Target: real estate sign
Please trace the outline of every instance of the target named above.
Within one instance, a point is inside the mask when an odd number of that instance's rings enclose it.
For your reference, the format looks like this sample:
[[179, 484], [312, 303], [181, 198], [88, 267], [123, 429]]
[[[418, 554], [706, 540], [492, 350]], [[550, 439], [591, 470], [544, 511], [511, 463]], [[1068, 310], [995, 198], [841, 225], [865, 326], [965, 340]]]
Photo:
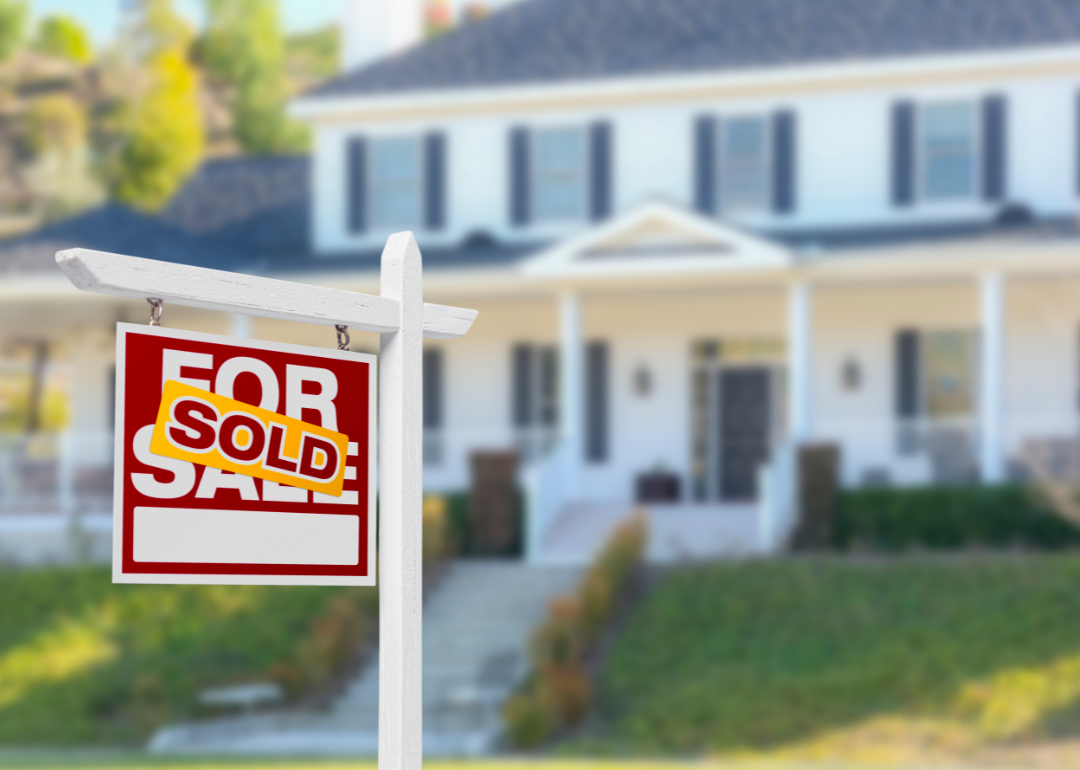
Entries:
[[116, 485], [113, 570], [115, 583], [375, 585], [375, 358], [371, 355], [209, 335], [142, 325], [118, 324], [116, 407]]

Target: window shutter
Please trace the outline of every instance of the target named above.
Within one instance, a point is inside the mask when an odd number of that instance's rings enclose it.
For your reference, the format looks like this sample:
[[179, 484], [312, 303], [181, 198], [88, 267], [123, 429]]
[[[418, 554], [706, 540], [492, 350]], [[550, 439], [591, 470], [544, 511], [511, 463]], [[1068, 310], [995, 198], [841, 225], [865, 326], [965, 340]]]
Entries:
[[424, 155], [425, 178], [424, 183], [425, 194], [424, 221], [426, 228], [430, 230], [440, 230], [445, 226], [446, 176], [446, 141], [445, 134], [441, 132], [433, 132], [426, 135], [424, 143], [425, 150]]
[[353, 137], [348, 140], [347, 149], [347, 209], [348, 229], [350, 233], [362, 233], [367, 226], [366, 181], [366, 141], [360, 137]]
[[611, 212], [612, 186], [612, 151], [611, 144], [612, 128], [609, 122], [597, 122], [590, 127], [590, 215], [593, 222], [607, 218]]
[[991, 201], [1000, 201], [1005, 197], [1007, 186], [1007, 103], [1004, 97], [999, 95], [985, 97], [983, 104], [983, 191], [984, 199]]
[[792, 111], [785, 110], [776, 113], [773, 118], [773, 209], [775, 213], [784, 214], [795, 211], [796, 193], [796, 118]]
[[423, 426], [425, 430], [443, 428], [443, 351], [439, 349], [424, 349], [422, 374], [423, 386]]
[[916, 330], [900, 330], [895, 337], [896, 416], [903, 419], [917, 418], [920, 412], [919, 401], [919, 336]]
[[534, 411], [534, 401], [533, 352], [532, 346], [525, 344], [514, 345], [512, 352], [512, 423], [517, 429], [532, 426]]
[[598, 341], [589, 343], [586, 350], [586, 459], [592, 462], [605, 462], [608, 457], [609, 396], [608, 392], [609, 370], [609, 357], [607, 342]]
[[699, 212], [713, 216], [717, 212], [716, 187], [716, 119], [712, 116], [700, 116], [695, 120], [694, 135], [694, 199], [695, 207]]
[[892, 135], [891, 146], [891, 193], [892, 201], [895, 206], [909, 206], [914, 202], [915, 119], [913, 103], [904, 101], [894, 104], [892, 112], [891, 131]]
[[528, 224], [530, 211], [529, 198], [529, 138], [527, 129], [519, 127], [511, 130], [509, 153], [510, 220], [513, 225], [522, 226]]

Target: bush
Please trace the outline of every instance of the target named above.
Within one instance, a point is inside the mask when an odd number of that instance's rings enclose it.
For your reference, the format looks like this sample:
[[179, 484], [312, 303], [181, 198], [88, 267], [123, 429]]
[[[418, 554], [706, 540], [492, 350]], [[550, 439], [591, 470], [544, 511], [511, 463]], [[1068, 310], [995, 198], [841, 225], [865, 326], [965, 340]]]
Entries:
[[453, 550], [449, 522], [447, 497], [433, 495], [425, 498], [423, 502], [422, 517], [423, 559], [425, 563], [440, 559], [450, 554]]
[[542, 743], [551, 734], [553, 727], [551, 709], [543, 693], [536, 690], [530, 690], [514, 696], [506, 703], [503, 712], [507, 736], [513, 745], [520, 748], [534, 748]]
[[1019, 485], [852, 490], [840, 494], [833, 534], [834, 545], [843, 549], [862, 547], [888, 551], [917, 547], [947, 549], [977, 546], [986, 547], [1025, 547], [1052, 550], [1080, 546], [1080, 530], [1057, 514], [1031, 491]]
[[643, 556], [647, 538], [647, 520], [643, 514], [637, 514], [616, 528], [580, 584], [577, 597], [561, 597], [551, 601], [547, 617], [534, 635], [532, 645], [534, 675], [522, 692], [509, 702], [504, 712], [507, 735], [512, 744], [520, 748], [530, 748], [540, 744], [556, 730], [576, 726], [586, 718], [592, 702], [592, 687], [583, 664], [588, 647], [596, 641], [614, 613], [617, 600]]

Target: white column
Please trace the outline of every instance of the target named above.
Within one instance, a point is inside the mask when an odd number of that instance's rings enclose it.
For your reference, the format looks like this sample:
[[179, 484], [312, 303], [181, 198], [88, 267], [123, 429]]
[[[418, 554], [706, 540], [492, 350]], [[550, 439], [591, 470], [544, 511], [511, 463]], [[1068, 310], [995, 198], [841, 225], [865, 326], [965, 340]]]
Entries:
[[398, 301], [398, 331], [380, 334], [379, 387], [379, 489], [380, 507], [378, 556], [380, 609], [379, 686], [379, 732], [378, 761], [380, 770], [422, 770], [422, 350], [423, 315], [421, 255], [411, 232], [394, 234], [388, 239], [381, 261], [381, 295]]
[[979, 403], [980, 476], [985, 483], [996, 483], [1004, 480], [1005, 468], [1002, 444], [1003, 400], [1004, 316], [1004, 279], [1002, 273], [992, 272], [981, 275], [981, 339]]
[[566, 458], [566, 480], [565, 497], [572, 500], [579, 498], [581, 490], [581, 468], [583, 451], [582, 434], [583, 411], [582, 406], [584, 390], [583, 379], [583, 352], [581, 306], [580, 296], [574, 292], [564, 292], [560, 299], [560, 400], [559, 405], [560, 439], [565, 444]]
[[804, 443], [812, 438], [813, 431], [812, 410], [812, 298], [810, 285], [806, 281], [800, 280], [790, 284], [788, 299], [788, 327], [787, 346], [788, 368], [788, 416], [789, 436], [793, 444]]

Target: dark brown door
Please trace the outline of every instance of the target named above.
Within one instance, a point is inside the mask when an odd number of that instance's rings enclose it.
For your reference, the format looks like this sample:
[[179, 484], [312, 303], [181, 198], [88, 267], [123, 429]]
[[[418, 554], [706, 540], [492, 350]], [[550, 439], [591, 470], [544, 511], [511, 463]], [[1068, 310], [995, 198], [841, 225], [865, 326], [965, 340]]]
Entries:
[[769, 451], [770, 371], [765, 367], [747, 367], [721, 370], [719, 381], [719, 428], [720, 498], [726, 501], [749, 501], [757, 498], [757, 479], [759, 466], [767, 460]]

